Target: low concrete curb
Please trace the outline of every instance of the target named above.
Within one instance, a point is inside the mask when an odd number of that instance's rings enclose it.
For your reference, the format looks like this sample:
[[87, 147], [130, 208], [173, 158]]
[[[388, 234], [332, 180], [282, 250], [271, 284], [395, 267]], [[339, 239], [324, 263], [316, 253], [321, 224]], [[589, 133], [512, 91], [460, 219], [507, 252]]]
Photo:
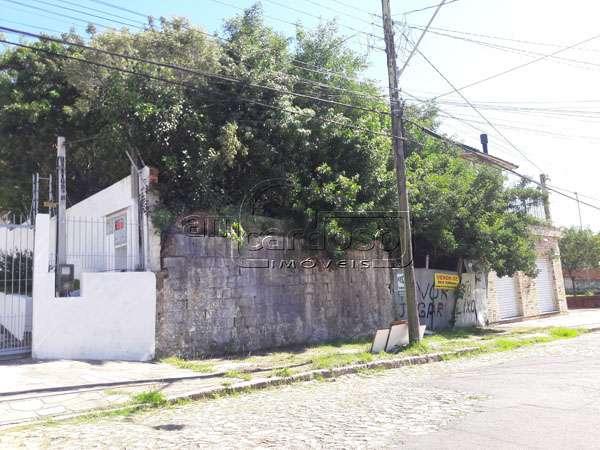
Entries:
[[329, 369], [321, 369], [304, 372], [287, 377], [272, 377], [266, 380], [249, 381], [237, 383], [230, 386], [224, 387], [204, 389], [168, 397], [167, 400], [172, 403], [182, 400], [198, 400], [250, 390], [264, 389], [270, 387], [323, 378], [333, 378], [344, 375], [356, 373], [366, 370], [373, 369], [390, 369], [413, 365], [418, 365], [441, 361], [446, 358], [464, 355], [477, 351], [478, 347], [470, 347], [451, 352], [445, 352], [426, 355], [375, 361], [367, 363], [356, 364]]

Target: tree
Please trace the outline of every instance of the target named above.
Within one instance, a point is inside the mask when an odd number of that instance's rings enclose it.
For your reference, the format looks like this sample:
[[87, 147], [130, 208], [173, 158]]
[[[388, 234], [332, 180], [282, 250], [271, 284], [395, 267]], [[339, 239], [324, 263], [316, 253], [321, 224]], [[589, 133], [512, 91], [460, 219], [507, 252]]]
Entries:
[[[408, 181], [413, 220], [413, 230], [416, 252], [421, 255], [430, 254], [433, 263], [449, 265], [452, 260], [460, 274], [463, 260], [473, 260], [480, 264], [484, 270], [495, 270], [500, 276], [511, 275], [518, 270], [531, 275], [535, 275], [535, 255], [534, 240], [529, 230], [534, 221], [521, 206], [523, 202], [541, 201], [542, 191], [522, 185], [506, 187], [506, 181], [500, 170], [494, 167], [470, 162], [460, 157], [460, 150], [451, 148], [437, 140], [415, 135], [414, 126], [408, 131], [424, 145], [419, 149], [413, 149], [407, 160]], [[432, 112], [428, 113], [430, 121]]]
[[[139, 32], [90, 30], [85, 49], [74, 45], [45, 42], [34, 43], [33, 48], [7, 49], [0, 58], [0, 209], [28, 209], [31, 172], [51, 173], [57, 133], [67, 136], [69, 201], [73, 204], [130, 173], [125, 150], [139, 153], [147, 164], [160, 169], [161, 219], [196, 211], [226, 212], [237, 208], [254, 188], [267, 180], [283, 180], [274, 193], [261, 200], [256, 214], [292, 220], [294, 226], [310, 227], [319, 211], [340, 211], [359, 215], [376, 210], [396, 210], [396, 191], [393, 156], [390, 149], [388, 106], [375, 82], [359, 80], [366, 68], [366, 58], [348, 48], [334, 23], [326, 23], [310, 31], [298, 25], [294, 42], [265, 25], [260, 7], [254, 7], [226, 22], [220, 41], [209, 38], [204, 31], [189, 24], [185, 19], [162, 20]], [[524, 187], [505, 189], [500, 171], [461, 160], [458, 153], [428, 136], [414, 126], [409, 126], [408, 166], [416, 250], [432, 254], [438, 259], [478, 259], [501, 274], [532, 270], [533, 253], [526, 215], [515, 206], [517, 198], [534, 198], [540, 192]], [[358, 222], [335, 219], [328, 221], [325, 232], [342, 241], [354, 232]], [[437, 129], [435, 108], [409, 108], [407, 118]], [[95, 48], [191, 69], [186, 71], [100, 53]], [[368, 237], [380, 236], [383, 224], [375, 221], [361, 232]], [[83, 38], [72, 33], [65, 36], [70, 42], [84, 42]], [[55, 54], [101, 63], [102, 68]]]
[[573, 289], [576, 290], [575, 277], [576, 271], [597, 268], [600, 263], [600, 241], [598, 236], [588, 229], [582, 230], [576, 227], [572, 227], [563, 230], [559, 243], [561, 262], [563, 268], [572, 282]]

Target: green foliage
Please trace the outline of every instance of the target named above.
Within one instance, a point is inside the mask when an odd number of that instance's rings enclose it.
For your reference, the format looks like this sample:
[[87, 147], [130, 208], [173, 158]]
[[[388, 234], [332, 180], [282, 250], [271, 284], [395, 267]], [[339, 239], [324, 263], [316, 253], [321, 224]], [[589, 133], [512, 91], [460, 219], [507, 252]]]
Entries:
[[[151, 214], [159, 231], [168, 228], [177, 215], [200, 211], [220, 212], [239, 209], [265, 180], [281, 180], [273, 189], [261, 192], [252, 204], [252, 215], [288, 220], [292, 225], [309, 231], [320, 211], [338, 211], [357, 214], [397, 209], [395, 175], [389, 137], [390, 123], [387, 105], [374, 81], [357, 81], [366, 69], [366, 58], [348, 48], [334, 23], [325, 23], [310, 31], [298, 25], [294, 42], [265, 25], [261, 9], [257, 5], [225, 23], [221, 41], [213, 40], [184, 19], [164, 20], [140, 32], [90, 29], [87, 43], [92, 47], [238, 79], [240, 83], [227, 82], [185, 71], [115, 57], [67, 45], [37, 42], [34, 47], [121, 68], [134, 73], [124, 73], [22, 48], [5, 50], [0, 56], [0, 209], [28, 210], [31, 172], [52, 173], [56, 134], [67, 136], [69, 201], [75, 203], [130, 173], [125, 150], [138, 151], [147, 164], [159, 168], [161, 207]], [[478, 260], [502, 274], [533, 270], [533, 249], [526, 216], [512, 206], [516, 203], [537, 193], [526, 188], [504, 189], [502, 176], [496, 170], [468, 163], [412, 125], [407, 131], [412, 141], [407, 147], [410, 190], [417, 250], [435, 256]], [[337, 219], [324, 224], [338, 251], [356, 229], [356, 222]], [[435, 107], [408, 108], [408, 117], [435, 129], [437, 125]], [[352, 238], [359, 243], [382, 235], [385, 225], [374, 220]], [[354, 109], [285, 94], [287, 90], [352, 104], [365, 109]], [[226, 231], [233, 240], [242, 239], [248, 224], [239, 222]], [[83, 41], [82, 37], [70, 34], [68, 40]], [[302, 66], [323, 68], [319, 71], [303, 70]], [[178, 82], [170, 85], [155, 78]], [[342, 125], [358, 126], [370, 132]]]
[[152, 210], [151, 213], [151, 219], [153, 224], [159, 231], [164, 232], [174, 223], [176, 218], [174, 214], [170, 211], [168, 209], [159, 207]]
[[573, 226], [572, 228], [564, 229], [559, 243], [561, 263], [563, 269], [573, 282], [573, 286], [575, 286], [574, 280], [575, 272], [579, 270], [590, 269], [599, 267], [600, 263], [600, 237], [589, 230], [581, 230]]
[[154, 407], [163, 406], [167, 404], [167, 400], [163, 393], [159, 391], [154, 390], [152, 391], [146, 391], [136, 394], [132, 396], [132, 402], [137, 405], [148, 405]]
[[529, 231], [532, 221], [527, 212], [516, 206], [524, 198], [535, 200], [542, 197], [540, 191], [522, 186], [505, 187], [505, 179], [499, 170], [493, 167], [472, 163], [459, 157], [457, 150], [448, 148], [442, 144], [426, 139], [422, 150], [412, 152], [407, 159], [407, 175], [412, 213], [415, 247], [423, 254], [431, 254], [433, 262], [444, 257], [477, 261], [484, 270], [494, 269], [500, 276], [509, 275], [520, 270], [528, 274], [535, 274], [535, 260], [534, 241]]

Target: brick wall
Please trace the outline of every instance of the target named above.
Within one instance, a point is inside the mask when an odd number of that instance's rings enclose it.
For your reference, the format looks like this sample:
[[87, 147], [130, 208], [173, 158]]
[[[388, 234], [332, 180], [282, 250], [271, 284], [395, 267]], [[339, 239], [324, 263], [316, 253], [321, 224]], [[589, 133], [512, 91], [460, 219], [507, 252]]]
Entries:
[[[384, 252], [372, 253], [350, 252], [345, 255], [347, 266], [327, 269], [322, 266], [328, 259], [339, 261], [324, 254], [312, 255], [321, 261], [315, 268], [290, 267], [278, 264], [282, 259], [300, 261], [310, 256], [299, 250], [274, 251], [266, 250], [238, 255], [235, 244], [222, 237], [192, 237], [174, 232], [163, 243], [162, 262], [163, 270], [159, 277], [157, 297], [157, 356], [176, 354], [187, 356], [246, 352], [288, 345], [320, 342], [335, 339], [371, 335], [377, 328], [387, 327], [394, 318], [394, 309], [392, 300], [390, 270], [385, 268], [354, 268], [352, 261], [383, 259], [387, 256]], [[254, 265], [263, 258], [275, 262], [271, 268], [246, 268], [239, 265]], [[253, 257], [253, 264], [242, 258]]]

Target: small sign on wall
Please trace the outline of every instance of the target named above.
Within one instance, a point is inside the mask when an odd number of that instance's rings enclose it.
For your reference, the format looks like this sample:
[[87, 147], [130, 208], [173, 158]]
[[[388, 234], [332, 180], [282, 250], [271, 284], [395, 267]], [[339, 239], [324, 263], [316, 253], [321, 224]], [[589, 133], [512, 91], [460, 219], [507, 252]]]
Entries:
[[438, 273], [434, 273], [434, 288], [442, 290], [455, 290], [460, 283], [460, 278], [457, 274]]

